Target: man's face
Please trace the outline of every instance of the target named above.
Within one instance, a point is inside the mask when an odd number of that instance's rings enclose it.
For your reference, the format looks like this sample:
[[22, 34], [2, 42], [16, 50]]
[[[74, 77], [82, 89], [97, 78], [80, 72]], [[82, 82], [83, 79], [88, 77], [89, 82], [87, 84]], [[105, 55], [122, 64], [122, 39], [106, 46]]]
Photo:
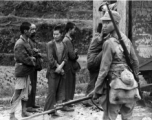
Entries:
[[72, 38], [76, 32], [76, 28], [75, 26], [72, 30], [71, 28], [70, 35]]
[[36, 34], [36, 27], [33, 23], [30, 28], [30, 38], [34, 38]]
[[103, 28], [102, 29], [104, 34], [106, 34], [111, 33], [114, 29], [114, 28], [113, 24], [111, 20], [103, 20], [102, 22]]
[[25, 36], [29, 38], [31, 35], [30, 28], [29, 30], [25, 30], [24, 32]]
[[57, 40], [57, 42], [60, 41], [61, 41], [62, 37], [62, 35], [59, 30], [54, 30], [53, 32], [53, 36], [56, 42]]

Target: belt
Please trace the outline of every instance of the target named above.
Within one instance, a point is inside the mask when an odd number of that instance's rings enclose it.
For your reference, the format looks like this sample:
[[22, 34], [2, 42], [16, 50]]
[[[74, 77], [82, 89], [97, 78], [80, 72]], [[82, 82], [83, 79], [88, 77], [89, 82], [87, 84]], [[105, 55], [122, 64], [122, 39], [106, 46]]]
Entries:
[[128, 68], [127, 64], [112, 64], [111, 67], [110, 71], [118, 71], [121, 70], [119, 71], [124, 70], [124, 68]]

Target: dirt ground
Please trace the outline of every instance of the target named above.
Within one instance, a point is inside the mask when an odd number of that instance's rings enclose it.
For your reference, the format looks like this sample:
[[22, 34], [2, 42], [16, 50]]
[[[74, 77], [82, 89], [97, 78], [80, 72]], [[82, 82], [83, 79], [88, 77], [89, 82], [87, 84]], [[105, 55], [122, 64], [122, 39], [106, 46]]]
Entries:
[[[72, 112], [65, 112], [58, 110], [58, 112], [61, 116], [62, 117], [57, 117], [55, 118], [50, 116], [46, 114], [47, 115], [42, 115], [37, 117], [33, 119], [27, 119], [30, 120], [102, 120], [103, 112], [96, 109], [95, 110], [91, 107], [86, 107], [81, 104], [78, 104], [74, 106], [74, 109], [76, 109]], [[148, 107], [144, 107], [137, 105], [136, 106], [134, 109], [133, 114], [133, 120], [152, 120], [152, 108]], [[0, 107], [0, 120], [9, 120], [9, 109], [8, 107], [5, 111], [3, 107]], [[22, 120], [21, 113], [21, 105], [19, 105], [16, 111], [16, 117], [20, 120]], [[121, 120], [121, 116], [119, 114], [116, 120]]]
[[[81, 104], [78, 104], [74, 106], [74, 109], [76, 109], [72, 112], [66, 112], [58, 111], [62, 117], [54, 118], [53, 118], [50, 116], [46, 115], [37, 117], [38, 118], [32, 119], [27, 119], [30, 120], [102, 120], [102, 118], [103, 112], [101, 111], [94, 110], [90, 107], [86, 107]], [[152, 120], [152, 104], [151, 102], [149, 107], [144, 107], [137, 105], [134, 110], [133, 113], [133, 120]], [[9, 88], [10, 88], [13, 83], [14, 79], [13, 74], [12, 72], [14, 68], [12, 67], [7, 67], [1, 66], [0, 69], [0, 81], [1, 85], [6, 88], [7, 85], [8, 87]], [[1, 98], [0, 101], [0, 120], [9, 120], [9, 113], [10, 109], [7, 102], [7, 105], [1, 104]], [[20, 120], [22, 119], [21, 114], [21, 105], [19, 105], [16, 112], [16, 117]], [[43, 80], [43, 84], [47, 81], [44, 79], [45, 75], [44, 74], [40, 74], [40, 76], [38, 76], [38, 82], [41, 82], [41, 80]], [[0, 89], [1, 90], [7, 91], [7, 94], [6, 95], [14, 89], [5, 89], [3, 88]], [[83, 56], [79, 58], [84, 60], [84, 63], [82, 62], [84, 65], [80, 65], [83, 67], [85, 66], [85, 56], [84, 58]], [[83, 97], [85, 95], [81, 94], [79, 94], [78, 93], [77, 98]], [[39, 99], [39, 103], [44, 103], [44, 99]], [[116, 120], [121, 120], [121, 116], [119, 115]], [[143, 82], [142, 82], [142, 84], [147, 84]], [[38, 86], [42, 84], [39, 83], [38, 85]], [[46, 71], [42, 72], [45, 73], [45, 72]], [[2, 83], [6, 83], [4, 84], [2, 84]], [[42, 86], [46, 86], [44, 85], [42, 85]], [[10, 90], [8, 91], [6, 90]], [[6, 101], [5, 99], [4, 101]], [[42, 105], [43, 107], [43, 104]]]

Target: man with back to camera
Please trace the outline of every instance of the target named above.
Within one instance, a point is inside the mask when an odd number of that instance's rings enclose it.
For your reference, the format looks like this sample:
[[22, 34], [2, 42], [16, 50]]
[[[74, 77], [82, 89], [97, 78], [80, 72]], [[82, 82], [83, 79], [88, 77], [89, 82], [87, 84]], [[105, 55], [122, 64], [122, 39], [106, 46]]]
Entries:
[[[89, 71], [90, 80], [87, 87], [86, 91], [86, 95], [87, 95], [94, 89], [96, 80], [97, 80], [98, 75], [100, 67], [100, 64], [102, 56], [102, 46], [108, 36], [107, 34], [103, 33], [102, 28], [102, 22], [100, 19], [100, 23], [99, 21], [97, 28], [97, 31], [94, 36], [90, 44], [87, 55], [87, 67]], [[107, 10], [106, 5], [103, 5], [106, 3], [104, 2], [103, 1], [99, 8], [99, 10], [100, 14], [104, 15]], [[84, 101], [83, 104], [87, 106], [91, 106], [93, 105], [89, 102], [91, 101]], [[115, 10], [116, 10], [115, 5], [116, 4], [110, 4], [110, 9]]]
[[[89, 71], [90, 80], [87, 87], [86, 92], [85, 94], [87, 95], [94, 89], [95, 83], [97, 79], [99, 71], [101, 59], [102, 57], [102, 46], [107, 36], [104, 34], [103, 36], [102, 27], [102, 22], [100, 21], [97, 28], [97, 31], [92, 39], [92, 40], [89, 47], [87, 55], [87, 67]], [[99, 9], [104, 16], [104, 14], [106, 10], [104, 6], [103, 8], [102, 4], [105, 2], [103, 2], [99, 8]], [[89, 100], [88, 101], [84, 101], [83, 104], [87, 106], [91, 106], [92, 105]]]

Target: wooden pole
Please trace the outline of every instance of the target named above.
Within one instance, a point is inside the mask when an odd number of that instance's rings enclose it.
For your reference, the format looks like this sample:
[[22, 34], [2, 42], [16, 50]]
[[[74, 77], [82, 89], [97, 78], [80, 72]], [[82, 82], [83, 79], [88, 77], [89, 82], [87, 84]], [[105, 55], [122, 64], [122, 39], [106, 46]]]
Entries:
[[98, 11], [99, 7], [103, 1], [104, 0], [93, 0], [93, 36], [97, 30], [98, 23], [100, 22], [100, 18], [103, 16], [101, 12]]
[[57, 111], [55, 110], [59, 110], [63, 108], [63, 106], [71, 104], [77, 103], [82, 101], [91, 99], [92, 98], [88, 96], [86, 97], [85, 97], [73, 100], [63, 103], [59, 104], [60, 105], [55, 106], [55, 109], [52, 109], [41, 113], [35, 114], [31, 116], [21, 119], [22, 120], [39, 120], [37, 117], [41, 117], [41, 119], [42, 120], [46, 120], [44, 119], [42, 119], [43, 117], [40, 116], [45, 116], [43, 115], [47, 114]]
[[128, 13], [129, 15], [129, 1], [125, 0], [121, 1], [122, 0], [118, 0], [117, 3], [117, 10], [121, 16], [121, 20], [119, 26], [120, 31], [121, 31], [128, 36], [128, 32], [129, 22]]

